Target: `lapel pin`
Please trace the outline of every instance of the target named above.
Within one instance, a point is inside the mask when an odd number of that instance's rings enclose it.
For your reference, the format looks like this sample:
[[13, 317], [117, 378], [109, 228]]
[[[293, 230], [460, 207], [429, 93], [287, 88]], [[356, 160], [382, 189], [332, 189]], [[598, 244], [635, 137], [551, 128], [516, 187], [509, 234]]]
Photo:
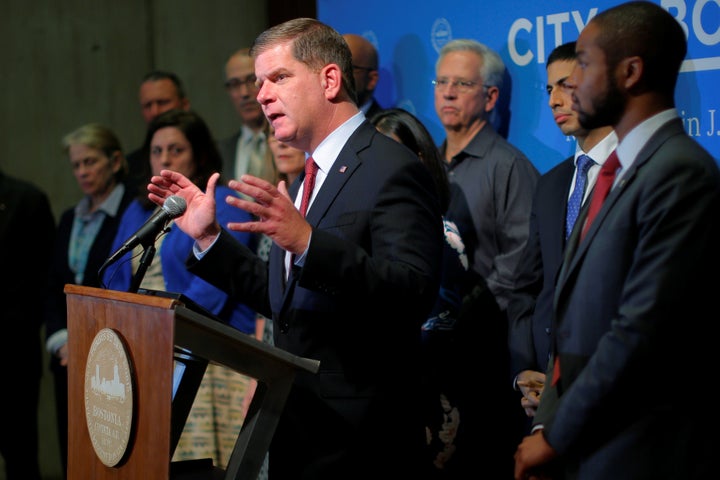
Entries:
[[339, 172], [341, 173], [345, 173], [347, 169], [347, 166], [342, 166], [339, 168]]

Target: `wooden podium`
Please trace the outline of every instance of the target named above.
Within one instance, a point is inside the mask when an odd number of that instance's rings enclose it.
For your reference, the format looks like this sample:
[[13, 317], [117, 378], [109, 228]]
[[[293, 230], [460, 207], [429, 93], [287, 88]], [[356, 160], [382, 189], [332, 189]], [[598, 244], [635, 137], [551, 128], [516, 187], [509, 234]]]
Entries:
[[[70, 363], [68, 367], [69, 422], [68, 443], [68, 476], [69, 480], [138, 479], [253, 479], [257, 477], [296, 373], [301, 371], [317, 373], [319, 361], [298, 357], [255, 339], [204, 314], [184, 299], [122, 292], [66, 284], [68, 316], [68, 341]], [[209, 466], [190, 472], [171, 468], [171, 457], [193, 400], [201, 375], [190, 376], [190, 388], [181, 385], [173, 398], [176, 358], [179, 350], [200, 359], [201, 374], [209, 360], [259, 380], [257, 388], [226, 469]], [[129, 364], [131, 381], [124, 381], [115, 359], [114, 377], [95, 365], [114, 355], [103, 350], [105, 338], [120, 339]], [[116, 412], [91, 403], [97, 398], [122, 398], [124, 407], [131, 403], [131, 426]], [[122, 443], [121, 459], [116, 463], [104, 457], [103, 442], [114, 447], [117, 437], [123, 437], [123, 429], [129, 429], [127, 440]], [[95, 417], [115, 427], [90, 431], [102, 423], [91, 420]], [[132, 398], [125, 398], [124, 391], [132, 390]], [[118, 342], [107, 341], [108, 345], [116, 346]], [[124, 384], [131, 390], [117, 389]]]

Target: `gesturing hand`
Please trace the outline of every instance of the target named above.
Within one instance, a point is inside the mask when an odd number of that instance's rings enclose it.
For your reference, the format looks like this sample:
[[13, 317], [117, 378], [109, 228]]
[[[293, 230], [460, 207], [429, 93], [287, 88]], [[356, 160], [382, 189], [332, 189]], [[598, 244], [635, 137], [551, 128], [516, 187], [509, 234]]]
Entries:
[[262, 179], [246, 174], [241, 177], [241, 181], [233, 180], [229, 181], [229, 187], [254, 199], [254, 202], [233, 196], [229, 196], [226, 200], [228, 204], [245, 210], [253, 215], [258, 221], [227, 224], [229, 230], [267, 234], [279, 246], [287, 251], [297, 254], [304, 252], [307, 248], [312, 228], [300, 214], [291, 200], [284, 181], [280, 181], [277, 187]]
[[216, 173], [209, 178], [205, 193], [184, 175], [170, 170], [162, 170], [159, 176], [153, 176], [148, 187], [148, 199], [161, 206], [166, 198], [172, 195], [181, 196], [187, 203], [187, 209], [185, 213], [174, 220], [175, 224], [184, 232], [196, 240], [200, 248], [204, 249], [211, 244], [220, 232], [220, 227], [216, 220], [215, 188], [220, 175]]

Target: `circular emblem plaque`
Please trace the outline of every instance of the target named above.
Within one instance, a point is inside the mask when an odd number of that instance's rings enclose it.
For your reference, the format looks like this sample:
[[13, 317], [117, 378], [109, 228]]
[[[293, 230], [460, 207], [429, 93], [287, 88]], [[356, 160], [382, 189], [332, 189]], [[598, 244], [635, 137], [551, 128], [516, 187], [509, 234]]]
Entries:
[[95, 337], [89, 351], [85, 371], [85, 409], [88, 431], [95, 453], [106, 466], [114, 467], [122, 460], [128, 447], [133, 421], [133, 396], [131, 367], [125, 346], [119, 335], [108, 327], [99, 331]]

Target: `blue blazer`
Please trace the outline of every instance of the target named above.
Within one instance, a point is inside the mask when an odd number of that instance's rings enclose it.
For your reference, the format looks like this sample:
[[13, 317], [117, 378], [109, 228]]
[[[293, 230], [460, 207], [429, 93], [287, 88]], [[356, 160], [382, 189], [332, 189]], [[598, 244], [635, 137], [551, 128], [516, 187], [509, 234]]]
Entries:
[[[230, 238], [225, 230], [201, 261], [189, 258], [189, 268], [273, 320], [275, 345], [294, 354], [320, 360], [320, 370], [316, 375], [299, 373], [281, 416], [270, 451], [270, 468], [274, 479], [374, 478], [379, 468], [372, 458], [385, 458], [382, 472], [388, 478], [417, 478], [415, 470], [420, 467], [425, 438], [419, 395], [419, 365], [418, 352], [420, 329], [437, 297], [444, 240], [442, 218], [434, 187], [427, 170], [411, 150], [378, 132], [367, 120], [352, 134], [332, 166], [306, 217], [314, 229], [303, 268], [294, 267], [287, 282], [284, 264], [285, 251], [273, 243], [268, 264]], [[391, 428], [392, 442], [378, 441]], [[301, 179], [292, 185], [291, 196], [296, 196]]]
[[583, 241], [573, 250], [572, 235], [554, 295], [554, 337], [560, 361], [560, 376], [556, 386], [552, 386], [552, 368], [547, 369], [548, 378], [534, 422], [544, 425], [544, 437], [560, 455], [559, 461], [568, 478], [603, 479], [714, 478], [714, 459], [720, 446], [720, 436], [715, 434], [719, 422], [707, 390], [717, 359], [718, 324], [716, 303], [720, 263], [720, 174], [716, 160], [686, 134], [680, 119], [673, 119], [654, 134], [608, 196]]
[[[161, 262], [166, 291], [183, 294], [234, 327], [245, 333], [254, 334], [255, 328], [255, 314], [249, 307], [229, 298], [228, 294], [189, 272], [185, 267], [185, 260], [192, 251], [194, 240], [179, 229], [173, 225], [163, 242], [162, 247], [154, 260]], [[123, 216], [115, 237], [111, 251], [115, 251], [142, 226], [153, 213], [156, 208], [145, 208], [138, 200], [134, 200], [128, 207]], [[132, 252], [128, 252], [115, 263], [106, 269], [103, 279], [107, 288], [126, 292], [131, 286], [133, 274], [131, 260]], [[228, 205], [225, 200], [226, 196], [236, 194], [233, 190], [225, 186], [217, 186], [215, 193], [218, 220], [223, 226], [229, 222], [248, 222], [251, 216], [246, 212]], [[248, 244], [250, 236], [248, 233], [232, 232], [232, 236], [241, 243]]]

